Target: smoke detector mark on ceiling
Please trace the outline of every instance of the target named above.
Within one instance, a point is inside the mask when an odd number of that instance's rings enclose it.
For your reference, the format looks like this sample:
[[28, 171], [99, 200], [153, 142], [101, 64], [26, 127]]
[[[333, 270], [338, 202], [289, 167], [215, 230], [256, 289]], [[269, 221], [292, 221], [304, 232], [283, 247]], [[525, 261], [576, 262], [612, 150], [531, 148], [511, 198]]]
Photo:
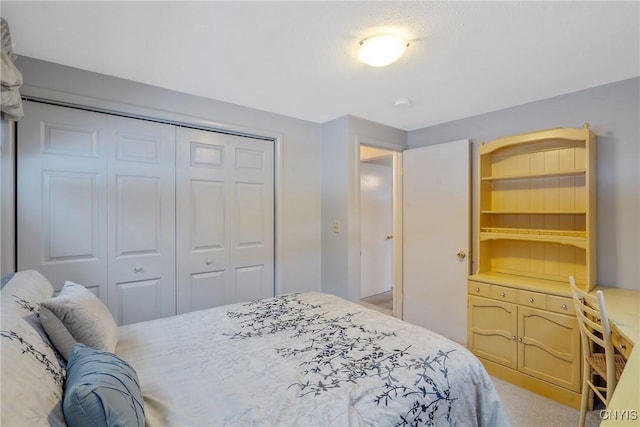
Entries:
[[402, 98], [397, 98], [394, 102], [394, 106], [397, 107], [401, 108], [404, 107], [410, 107], [412, 106], [412, 102], [409, 98], [401, 97]]

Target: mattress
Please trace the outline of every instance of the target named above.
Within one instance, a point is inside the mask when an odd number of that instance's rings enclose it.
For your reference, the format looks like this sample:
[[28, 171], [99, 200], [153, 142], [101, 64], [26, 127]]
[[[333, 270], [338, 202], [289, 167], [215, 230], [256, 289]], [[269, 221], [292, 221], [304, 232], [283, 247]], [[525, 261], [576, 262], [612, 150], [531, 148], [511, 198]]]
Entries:
[[462, 346], [433, 332], [328, 294], [318, 293], [294, 293], [272, 298], [230, 305], [121, 327], [116, 353], [136, 368], [144, 397], [146, 424], [151, 426], [182, 425], [337, 426], [360, 425], [400, 426], [409, 425], [466, 426], [507, 426], [509, 421], [491, 380], [477, 358]]

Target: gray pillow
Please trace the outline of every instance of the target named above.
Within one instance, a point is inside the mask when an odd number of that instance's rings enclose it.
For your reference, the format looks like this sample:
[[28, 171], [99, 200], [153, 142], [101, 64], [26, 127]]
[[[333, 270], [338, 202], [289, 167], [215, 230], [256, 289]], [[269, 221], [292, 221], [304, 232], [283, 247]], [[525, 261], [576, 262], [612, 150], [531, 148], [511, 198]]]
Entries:
[[132, 427], [137, 426], [144, 427], [145, 419], [143, 399], [136, 372], [130, 365], [112, 353], [96, 350], [81, 344], [76, 344], [72, 348], [67, 369], [67, 376], [63, 400], [63, 413], [68, 426], [115, 426]]
[[118, 328], [111, 314], [102, 301], [82, 285], [67, 281], [58, 296], [42, 301], [40, 308], [40, 320], [51, 341], [63, 357], [68, 360], [71, 352], [71, 348], [74, 344], [81, 343], [96, 349], [114, 352], [116, 348], [119, 336]]

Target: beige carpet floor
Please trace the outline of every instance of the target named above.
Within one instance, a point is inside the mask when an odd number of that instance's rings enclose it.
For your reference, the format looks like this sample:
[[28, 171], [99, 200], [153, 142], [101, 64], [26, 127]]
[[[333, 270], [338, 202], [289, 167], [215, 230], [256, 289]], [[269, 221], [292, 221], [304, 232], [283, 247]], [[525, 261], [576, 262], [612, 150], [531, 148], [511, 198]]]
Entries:
[[393, 299], [391, 291], [371, 296], [361, 299], [361, 305], [384, 313], [392, 316], [393, 310]]
[[[578, 427], [579, 411], [539, 395], [526, 390], [494, 377], [491, 377], [508, 414], [513, 427]], [[595, 427], [600, 425], [600, 419], [597, 410], [588, 412], [585, 424], [585, 427]]]

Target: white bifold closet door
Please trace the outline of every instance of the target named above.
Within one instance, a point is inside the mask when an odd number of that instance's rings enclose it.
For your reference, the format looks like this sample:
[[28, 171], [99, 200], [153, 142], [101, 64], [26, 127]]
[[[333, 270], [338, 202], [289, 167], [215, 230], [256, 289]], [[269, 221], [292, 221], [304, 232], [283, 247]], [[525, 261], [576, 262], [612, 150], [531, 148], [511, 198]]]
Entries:
[[60, 290], [67, 279], [84, 285], [107, 303], [107, 124], [105, 115], [31, 102], [23, 102], [25, 117], [18, 123], [17, 160], [17, 270], [35, 269], [44, 275], [53, 285], [56, 290]]
[[177, 313], [224, 305], [229, 303], [274, 296], [274, 245], [273, 142], [252, 138], [178, 127], [176, 191], [177, 205]]
[[175, 128], [170, 125], [31, 102], [25, 102], [25, 116], [18, 127], [17, 250], [18, 270], [35, 269], [47, 277], [58, 291], [67, 279], [82, 284], [95, 293], [106, 303], [119, 324], [126, 324], [175, 314]]
[[171, 125], [107, 115], [108, 189], [108, 260], [108, 306], [119, 324], [126, 324], [168, 316], [175, 314], [175, 128]]
[[106, 303], [119, 324], [127, 324], [230, 303], [274, 295], [274, 270], [273, 141], [177, 127], [173, 125], [32, 102], [24, 102], [25, 116], [18, 124], [17, 261], [19, 270], [32, 269], [40, 271], [59, 291], [67, 279], [83, 284]]

